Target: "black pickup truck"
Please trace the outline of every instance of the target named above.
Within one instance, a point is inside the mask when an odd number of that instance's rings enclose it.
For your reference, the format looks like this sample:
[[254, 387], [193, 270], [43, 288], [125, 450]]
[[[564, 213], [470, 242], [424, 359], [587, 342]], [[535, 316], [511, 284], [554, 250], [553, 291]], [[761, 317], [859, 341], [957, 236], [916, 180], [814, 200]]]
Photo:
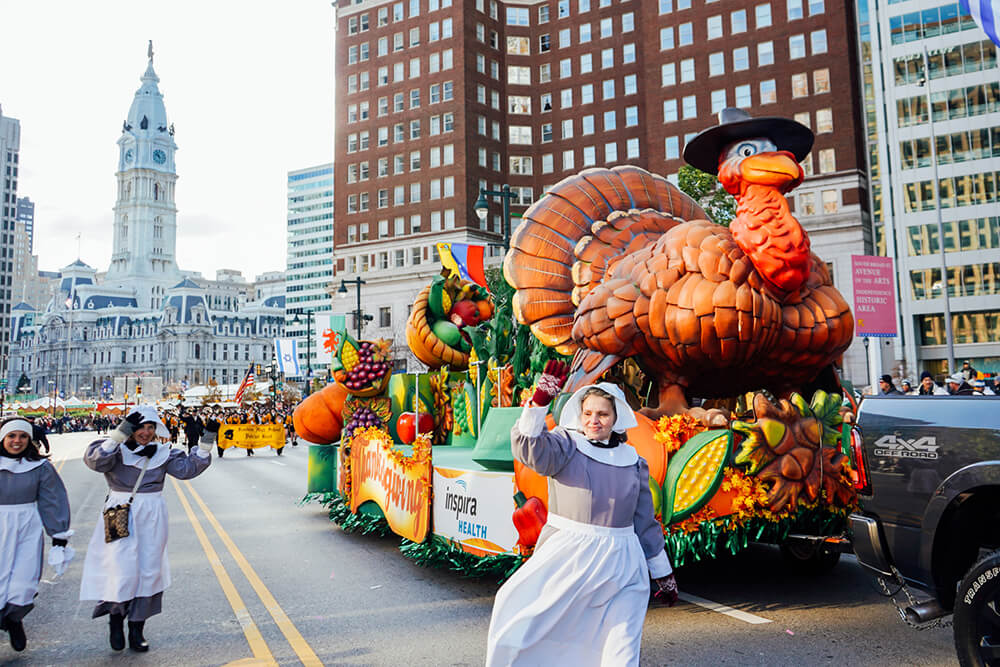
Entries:
[[[889, 396], [867, 398], [862, 402], [851, 442], [857, 470], [861, 510], [851, 516], [854, 550], [860, 562], [880, 577], [887, 595], [890, 587], [905, 593], [906, 601], [899, 606], [902, 618], [917, 626], [953, 613], [955, 646], [961, 665], [1000, 665], [1000, 397], [964, 396]], [[933, 596], [919, 603], [908, 591], [912, 585]]]

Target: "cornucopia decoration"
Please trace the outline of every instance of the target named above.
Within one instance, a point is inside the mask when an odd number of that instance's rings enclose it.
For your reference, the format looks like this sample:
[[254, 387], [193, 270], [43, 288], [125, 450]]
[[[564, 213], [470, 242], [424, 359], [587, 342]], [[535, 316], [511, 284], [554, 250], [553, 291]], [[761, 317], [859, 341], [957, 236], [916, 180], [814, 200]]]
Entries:
[[494, 306], [488, 291], [475, 283], [452, 276], [447, 278], [443, 275], [437, 277], [419, 293], [407, 323], [406, 332], [408, 346], [417, 358], [433, 370], [446, 366], [456, 371], [465, 370], [469, 365], [469, 356], [472, 346], [466, 327], [475, 327], [492, 316]]

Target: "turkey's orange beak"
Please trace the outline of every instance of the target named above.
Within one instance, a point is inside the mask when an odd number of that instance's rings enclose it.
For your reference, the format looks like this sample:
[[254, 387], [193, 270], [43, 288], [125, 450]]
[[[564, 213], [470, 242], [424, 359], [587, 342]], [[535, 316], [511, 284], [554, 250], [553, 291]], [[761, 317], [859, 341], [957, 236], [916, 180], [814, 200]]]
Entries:
[[793, 154], [787, 151], [777, 151], [757, 154], [745, 158], [740, 164], [740, 172], [743, 180], [753, 183], [774, 187], [785, 193], [801, 184], [804, 174]]

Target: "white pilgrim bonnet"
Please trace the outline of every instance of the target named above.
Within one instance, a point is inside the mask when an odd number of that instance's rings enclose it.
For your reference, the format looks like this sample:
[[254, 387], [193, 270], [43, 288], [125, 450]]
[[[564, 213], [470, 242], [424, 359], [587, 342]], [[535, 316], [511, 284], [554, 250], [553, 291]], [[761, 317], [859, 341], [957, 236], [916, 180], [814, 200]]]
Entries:
[[139, 413], [142, 417], [142, 423], [153, 423], [156, 427], [156, 436], [163, 438], [170, 438], [170, 432], [160, 418], [155, 407], [148, 405], [140, 405], [131, 410], [129, 415]]
[[606, 382], [602, 382], [594, 385], [588, 385], [577, 390], [566, 403], [562, 411], [558, 425], [569, 430], [573, 430], [583, 433], [583, 428], [580, 419], [584, 394], [591, 388], [598, 388], [611, 395], [614, 399], [616, 415], [616, 421], [612, 428], [614, 432], [623, 433], [629, 429], [636, 427], [638, 423], [632, 410], [628, 404], [622, 391], [618, 386]]

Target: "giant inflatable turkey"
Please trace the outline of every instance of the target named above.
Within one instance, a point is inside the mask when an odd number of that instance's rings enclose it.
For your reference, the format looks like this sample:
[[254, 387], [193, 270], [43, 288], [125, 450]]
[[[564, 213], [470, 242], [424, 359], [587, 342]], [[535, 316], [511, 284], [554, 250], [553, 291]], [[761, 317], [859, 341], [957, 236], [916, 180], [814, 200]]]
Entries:
[[690, 397], [728, 397], [763, 388], [779, 394], [818, 386], [832, 379], [831, 365], [847, 349], [853, 334], [853, 318], [845, 300], [834, 287], [824, 262], [811, 252], [808, 235], [790, 211], [784, 195], [802, 182], [804, 174], [799, 164], [811, 150], [814, 135], [806, 126], [784, 118], [753, 118], [740, 109], [724, 109], [719, 124], [700, 133], [684, 149], [685, 160], [702, 171], [717, 174], [722, 185], [737, 201], [736, 215], [729, 228], [710, 222], [697, 204], [662, 177], [633, 166], [586, 170], [557, 184], [528, 210], [512, 239], [503, 267], [508, 282], [517, 289], [513, 307], [518, 321], [530, 326], [538, 340], [564, 354], [575, 354], [569, 389], [591, 382], [625, 358], [632, 357], [658, 384], [657, 415], [686, 411]]

